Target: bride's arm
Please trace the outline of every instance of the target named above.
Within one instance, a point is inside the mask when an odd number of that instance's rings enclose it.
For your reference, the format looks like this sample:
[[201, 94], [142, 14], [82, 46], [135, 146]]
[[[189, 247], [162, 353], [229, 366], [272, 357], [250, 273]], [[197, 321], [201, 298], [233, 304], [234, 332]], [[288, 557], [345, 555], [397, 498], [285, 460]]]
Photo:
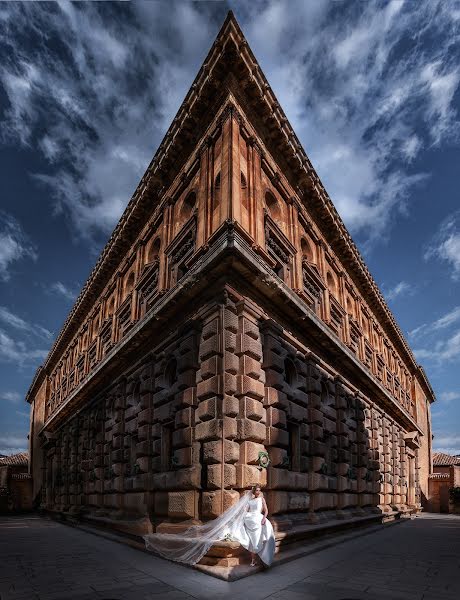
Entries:
[[262, 519], [261, 524], [264, 525], [266, 521], [266, 517], [268, 516], [268, 510], [266, 502], [264, 497], [262, 497], [262, 507], [263, 515], [264, 515]]

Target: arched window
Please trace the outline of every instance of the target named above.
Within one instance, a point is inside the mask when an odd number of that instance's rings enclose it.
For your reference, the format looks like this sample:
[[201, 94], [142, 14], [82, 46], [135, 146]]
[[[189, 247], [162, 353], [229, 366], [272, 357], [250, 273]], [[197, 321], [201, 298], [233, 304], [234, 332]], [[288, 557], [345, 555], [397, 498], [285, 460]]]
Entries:
[[241, 191], [241, 202], [244, 208], [248, 209], [248, 195], [247, 182], [245, 176], [243, 172], [240, 173]]
[[161, 246], [161, 242], [160, 238], [156, 238], [150, 245], [147, 257], [147, 263], [152, 263], [156, 261], [159, 255]]
[[337, 286], [336, 281], [334, 277], [330, 271], [328, 271], [326, 279], [327, 281], [327, 285], [330, 292], [331, 293], [336, 297], [337, 297]]
[[287, 384], [290, 386], [296, 385], [295, 384], [297, 380], [297, 374], [295, 366], [292, 360], [288, 358], [286, 358], [284, 362], [285, 379]]
[[135, 279], [134, 272], [131, 272], [127, 278], [124, 290], [124, 298], [126, 298], [131, 292], [134, 286], [134, 281]]
[[282, 210], [280, 204], [271, 192], [267, 192], [265, 196], [265, 200], [267, 209], [270, 216], [273, 220], [278, 226], [282, 227]]
[[113, 295], [109, 302], [106, 309], [106, 317], [110, 317], [114, 312], [115, 301]]
[[196, 203], [196, 194], [191, 191], [185, 199], [180, 210], [180, 224], [183, 225], [191, 216]]
[[311, 245], [307, 239], [306, 238], [302, 238], [301, 240], [301, 244], [302, 258], [307, 260], [307, 261], [311, 263], [315, 263], [315, 258], [313, 250]]
[[347, 298], [346, 305], [347, 303], [347, 313], [354, 318], [355, 316], [354, 306], [353, 302], [350, 297], [349, 295]]

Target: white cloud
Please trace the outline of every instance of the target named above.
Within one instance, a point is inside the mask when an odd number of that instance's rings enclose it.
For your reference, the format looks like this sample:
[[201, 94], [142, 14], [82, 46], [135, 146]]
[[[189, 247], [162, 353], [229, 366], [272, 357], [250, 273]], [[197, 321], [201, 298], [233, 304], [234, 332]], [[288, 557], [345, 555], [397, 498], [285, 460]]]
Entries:
[[0, 400], [5, 400], [11, 402], [17, 402], [21, 399], [21, 395], [17, 392], [11, 391], [7, 391], [3, 392], [0, 392]]
[[0, 328], [0, 362], [11, 363], [19, 367], [23, 367], [27, 365], [38, 366], [40, 361], [46, 358], [49, 350], [30, 348], [24, 341], [13, 339], [9, 334]]
[[439, 397], [442, 402], [449, 403], [453, 401], [454, 400], [460, 400], [460, 391], [449, 391], [445, 392], [442, 392], [439, 396]]
[[24, 319], [13, 313], [5, 306], [0, 306], [0, 321], [12, 328], [20, 331], [26, 334], [32, 333], [38, 336], [48, 340], [52, 337], [53, 333], [40, 325], [31, 323], [24, 320]]
[[444, 339], [440, 339], [428, 347], [422, 348], [414, 349], [414, 354], [418, 360], [431, 360], [439, 364], [447, 362], [460, 361], [460, 330], [459, 330]]
[[409, 336], [413, 339], [421, 336], [422, 334], [426, 336], [444, 329], [449, 327], [460, 321], [460, 306], [457, 306], [433, 322], [429, 324], [425, 323], [421, 325], [409, 332]]
[[56, 294], [64, 297], [69, 300], [75, 300], [77, 293], [72, 290], [62, 282], [58, 281], [53, 283], [50, 287], [50, 291]]
[[30, 258], [37, 261], [37, 253], [35, 248], [26, 235], [18, 221], [12, 216], [0, 210], [0, 281], [8, 282], [11, 276], [10, 270], [13, 263], [24, 258]]
[[[411, 3], [366, 3], [359, 12], [346, 4], [295, 1], [281, 2], [261, 1], [232, 3], [238, 19], [282, 105], [347, 226], [374, 241], [387, 235], [394, 216], [407, 212], [410, 193], [429, 175], [409, 169], [424, 149], [456, 136], [458, 119], [452, 99], [458, 85], [458, 70], [452, 48], [459, 35], [453, 25], [456, 15], [445, 2]], [[221, 23], [224, 10], [219, 4], [140, 2], [121, 7], [119, 16], [104, 3], [64, 3], [47, 10], [33, 4], [9, 5], [4, 21], [6, 45], [11, 59], [0, 67], [0, 78], [10, 102], [3, 125], [3, 139], [35, 146], [50, 164], [50, 170], [35, 177], [53, 191], [55, 212], [70, 217], [72, 235], [91, 241], [98, 240], [92, 248], [95, 255], [117, 221], [193, 79]], [[51, 52], [48, 40], [54, 36], [63, 45], [64, 52]], [[21, 40], [33, 31], [35, 39], [33, 54]]]
[[436, 258], [448, 264], [451, 270], [451, 276], [454, 281], [460, 280], [460, 211], [457, 211], [445, 219], [441, 224], [437, 233], [424, 254], [424, 259]]
[[401, 281], [387, 291], [386, 290], [385, 295], [389, 300], [393, 300], [400, 296], [408, 296], [413, 294], [415, 290], [408, 282]]
[[28, 450], [28, 445], [27, 434], [12, 434], [8, 432], [0, 435], [0, 454], [8, 455], [26, 451]]
[[16, 410], [16, 414], [23, 417], [30, 418], [30, 411], [28, 412], [24, 411]]
[[[360, 11], [347, 11], [347, 5], [336, 5], [336, 18], [332, 19], [328, 3], [257, 4], [252, 13], [261, 12], [262, 19], [256, 18], [248, 28], [248, 36], [267, 76], [340, 214], [353, 234], [359, 232], [371, 242], [387, 236], [392, 221], [397, 214], [407, 214], [409, 198], [415, 187], [424, 182], [430, 174], [407, 170], [424, 149], [456, 137], [458, 133], [458, 116], [453, 103], [453, 93], [458, 85], [455, 60], [450, 48], [458, 38], [458, 31], [452, 30], [452, 14], [443, 2], [433, 2], [422, 4], [397, 2], [387, 3], [367, 3], [360, 6]], [[274, 17], [268, 22], [262, 17], [269, 14]], [[438, 40], [433, 45], [429, 38]]]
[[452, 455], [460, 454], [460, 434], [454, 433], [435, 433], [433, 441], [433, 448], [434, 452], [440, 452]]

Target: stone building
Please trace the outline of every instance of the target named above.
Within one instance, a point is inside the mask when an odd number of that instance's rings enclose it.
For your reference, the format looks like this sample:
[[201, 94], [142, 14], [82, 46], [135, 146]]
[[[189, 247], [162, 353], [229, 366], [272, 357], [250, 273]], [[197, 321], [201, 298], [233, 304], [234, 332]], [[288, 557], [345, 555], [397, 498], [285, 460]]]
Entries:
[[433, 472], [429, 475], [428, 498], [427, 508], [430, 512], [451, 513], [455, 513], [460, 514], [460, 456], [454, 456], [438, 452], [433, 454]]
[[276, 99], [233, 15], [229, 13], [195, 80], [67, 318], [44, 364], [38, 369], [26, 398], [32, 406], [30, 449], [34, 491], [47, 511], [81, 516], [120, 529], [145, 533], [161, 524], [188, 518], [207, 519], [220, 514], [248, 485], [261, 482], [277, 529], [287, 531], [303, 523], [320, 523], [382, 512], [394, 514], [418, 508], [424, 502], [431, 468], [430, 405], [435, 396], [422, 368], [418, 365], [391, 312]]
[[29, 471], [28, 456], [28, 452], [22, 452], [10, 456], [0, 455], [0, 513], [26, 511], [32, 509], [32, 479]]

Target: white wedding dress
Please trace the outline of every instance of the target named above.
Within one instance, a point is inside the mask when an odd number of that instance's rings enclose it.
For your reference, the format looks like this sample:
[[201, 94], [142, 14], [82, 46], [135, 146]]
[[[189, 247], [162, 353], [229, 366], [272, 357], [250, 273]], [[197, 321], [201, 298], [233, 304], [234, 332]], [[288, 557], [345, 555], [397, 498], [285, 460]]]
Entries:
[[231, 539], [237, 541], [246, 549], [259, 555], [263, 563], [268, 566], [272, 563], [275, 552], [275, 539], [272, 525], [267, 518], [262, 526], [262, 498], [253, 498], [252, 491], [246, 491], [238, 502], [215, 519], [202, 525], [192, 525], [180, 534], [171, 534], [161, 533], [147, 534], [143, 536], [147, 549], [155, 552], [167, 559], [188, 564], [196, 564], [207, 552], [212, 545], [219, 541]]
[[265, 522], [262, 526], [263, 513], [262, 515], [262, 497], [250, 498], [248, 505], [247, 510], [244, 516], [243, 521], [243, 527], [239, 527], [231, 532], [233, 537], [246, 549], [251, 552], [258, 554], [263, 563], [268, 566], [272, 563], [275, 551], [275, 541], [273, 528], [269, 520], [265, 518]]

